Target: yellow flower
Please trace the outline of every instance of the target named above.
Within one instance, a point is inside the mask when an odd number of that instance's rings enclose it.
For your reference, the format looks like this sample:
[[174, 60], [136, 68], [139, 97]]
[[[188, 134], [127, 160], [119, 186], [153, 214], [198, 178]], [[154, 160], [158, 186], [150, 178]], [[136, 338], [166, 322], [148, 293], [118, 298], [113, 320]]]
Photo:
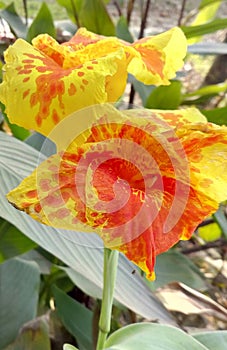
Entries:
[[145, 272], [149, 280], [154, 278], [155, 256], [165, 251], [182, 239], [189, 239], [199, 223], [218, 209], [218, 202], [227, 199], [227, 128], [211, 124], [195, 109], [189, 109], [176, 111], [146, 110], [117, 111], [112, 105], [107, 104], [85, 109], [64, 120], [55, 134], [61, 136], [61, 130], [66, 130], [62, 137], [67, 140], [61, 151], [47, 159], [27, 178], [15, 189], [8, 194], [7, 199], [19, 209], [24, 211], [40, 222], [54, 227], [89, 232], [95, 232], [101, 236], [105, 246], [122, 252]]
[[5, 53], [5, 61], [3, 82], [0, 86], [0, 100], [6, 107], [6, 112], [11, 122], [42, 133], [47, 136], [60, 121], [76, 110], [98, 103], [115, 102], [124, 92], [127, 80], [127, 74], [131, 73], [139, 80], [147, 84], [169, 84], [169, 79], [173, 78], [177, 69], [182, 66], [182, 60], [186, 53], [186, 40], [182, 32], [178, 27], [156, 36], [150, 37], [139, 40], [132, 44], [120, 40], [114, 37], [103, 37], [90, 32], [83, 28], [78, 30], [74, 37], [68, 42], [60, 45], [51, 37], [47, 35], [40, 35], [33, 40], [32, 45], [19, 38]]

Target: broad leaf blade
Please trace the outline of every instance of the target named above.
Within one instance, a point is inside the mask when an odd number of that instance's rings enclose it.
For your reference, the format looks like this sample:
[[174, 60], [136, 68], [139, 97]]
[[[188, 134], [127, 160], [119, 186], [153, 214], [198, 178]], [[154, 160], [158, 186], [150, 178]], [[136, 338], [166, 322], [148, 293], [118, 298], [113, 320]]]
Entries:
[[98, 34], [102, 34], [108, 36], [114, 36], [115, 34], [115, 28], [113, 23], [110, 17], [102, 0], [94, 0], [92, 1], [88, 0], [84, 0], [83, 5], [79, 14], [80, 21], [83, 26], [84, 26], [89, 30]]
[[19, 330], [22, 325], [35, 317], [36, 313], [38, 299], [39, 285], [39, 268], [34, 262], [26, 262], [20, 259], [16, 258], [7, 261], [0, 265], [0, 275], [1, 279], [0, 288], [0, 348], [2, 349], [13, 341], [16, 337]]
[[206, 117], [208, 121], [214, 123], [218, 125], [227, 125], [227, 107], [223, 107], [221, 108], [215, 108], [211, 110], [201, 110], [201, 111]]
[[41, 7], [36, 17], [29, 28], [26, 40], [30, 42], [36, 36], [40, 34], [46, 33], [53, 37], [57, 36], [56, 35], [56, 32], [53, 20], [52, 15], [46, 3], [42, 3]]
[[12, 32], [17, 38], [21, 38], [25, 39], [26, 37], [27, 32], [27, 28], [20, 17], [16, 12], [14, 3], [11, 3], [11, 4], [1, 11], [0, 12], [0, 17], [4, 19], [8, 24]]
[[117, 23], [116, 30], [116, 36], [121, 39], [131, 43], [134, 41], [133, 37], [130, 32], [128, 26], [127, 21], [125, 17], [121, 16], [118, 21]]
[[223, 18], [224, 19], [216, 19], [207, 23], [202, 25], [190, 26], [182, 26], [181, 28], [183, 31], [187, 39], [188, 38], [189, 39], [190, 38], [202, 36], [206, 34], [212, 33], [216, 31], [221, 29], [225, 29], [227, 26], [227, 19]]
[[145, 106], [146, 108], [155, 109], [177, 109], [180, 104], [181, 100], [181, 85], [180, 81], [173, 81], [172, 80], [171, 85], [165, 86], [160, 86], [154, 89], [151, 93], [147, 99]]
[[24, 325], [20, 331], [20, 333], [16, 339], [16, 341], [4, 350], [51, 350], [51, 347], [49, 335], [49, 328], [46, 321], [43, 316], [38, 318]]
[[200, 271], [191, 261], [191, 260], [186, 257], [182, 254], [174, 250], [171, 250], [167, 252], [158, 256], [156, 262], [156, 268], [157, 274], [156, 279], [153, 283], [147, 282], [153, 290], [161, 287], [169, 283], [178, 281], [186, 284], [192, 288], [199, 290], [205, 290], [207, 287], [205, 282]]
[[13, 135], [20, 140], [23, 140], [27, 138], [30, 134], [30, 132], [26, 129], [20, 126], [11, 123], [8, 117], [5, 113], [5, 107], [0, 101], [1, 114], [8, 125]]
[[92, 323], [93, 313], [88, 309], [80, 303], [70, 297], [55, 286], [53, 289], [53, 292], [55, 299], [57, 310], [58, 315], [62, 322], [66, 328], [76, 339], [79, 345], [80, 350], [92, 350]]
[[211, 332], [207, 332], [195, 334], [194, 337], [196, 339], [207, 347], [207, 349], [212, 350], [226, 350], [227, 348], [227, 331], [213, 331]]
[[57, 0], [58, 4], [65, 8], [70, 19], [74, 22], [76, 22], [76, 17], [78, 17], [83, 3], [83, 0]]
[[36, 247], [36, 244], [22, 233], [20, 230], [7, 221], [0, 218], [0, 262], [5, 261], [3, 260], [8, 259], [17, 256], [26, 252]]
[[140, 349], [147, 350], [153, 349], [172, 350], [207, 350], [207, 348], [197, 341], [191, 336], [185, 333], [177, 328], [167, 326], [148, 323], [141, 323], [139, 324], [135, 324], [124, 327], [112, 334], [110, 336], [107, 340], [106, 344], [106, 350], [136, 350]]

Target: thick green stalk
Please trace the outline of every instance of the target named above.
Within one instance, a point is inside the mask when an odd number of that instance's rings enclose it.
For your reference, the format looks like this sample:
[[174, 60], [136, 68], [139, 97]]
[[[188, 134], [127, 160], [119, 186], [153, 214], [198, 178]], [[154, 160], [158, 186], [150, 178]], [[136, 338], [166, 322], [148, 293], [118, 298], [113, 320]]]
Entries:
[[97, 345], [96, 350], [100, 350], [104, 349], [105, 344], [108, 334], [110, 330], [111, 322], [112, 309], [114, 289], [116, 277], [118, 260], [119, 252], [115, 250], [111, 250], [107, 248], [104, 248], [104, 260], [103, 283], [103, 290], [102, 301], [101, 312], [99, 322], [99, 331]]

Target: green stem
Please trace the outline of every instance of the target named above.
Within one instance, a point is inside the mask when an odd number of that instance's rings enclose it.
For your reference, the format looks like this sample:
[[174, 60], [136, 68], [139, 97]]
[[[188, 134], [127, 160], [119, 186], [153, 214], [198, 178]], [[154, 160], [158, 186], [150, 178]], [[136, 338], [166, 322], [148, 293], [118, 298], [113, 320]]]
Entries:
[[100, 350], [104, 349], [105, 344], [108, 334], [110, 330], [113, 299], [114, 289], [116, 277], [119, 252], [115, 250], [111, 250], [107, 248], [104, 248], [104, 260], [103, 283], [103, 290], [102, 301], [101, 312], [99, 322], [99, 331], [97, 345], [96, 350]]

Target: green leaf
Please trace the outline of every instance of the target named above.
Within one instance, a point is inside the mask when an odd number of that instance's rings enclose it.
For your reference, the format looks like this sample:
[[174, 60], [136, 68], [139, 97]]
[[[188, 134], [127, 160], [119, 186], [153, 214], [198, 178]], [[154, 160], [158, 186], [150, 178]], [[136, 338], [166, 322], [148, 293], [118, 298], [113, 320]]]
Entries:
[[86, 278], [87, 277], [83, 275], [74, 269], [73, 269], [69, 267], [63, 267], [59, 266], [59, 269], [65, 271], [68, 276], [72, 281], [72, 282], [76, 285], [86, 294], [94, 298], [98, 299], [102, 299], [102, 288], [94, 282]]
[[217, 108], [210, 110], [200, 110], [206, 117], [208, 121], [214, 123], [218, 125], [227, 125], [227, 107], [223, 107], [221, 108]]
[[92, 343], [92, 323], [93, 313], [88, 309], [80, 303], [70, 297], [55, 286], [53, 288], [53, 293], [56, 303], [57, 313], [62, 322], [66, 328], [76, 339], [79, 345], [80, 350], [93, 350]]
[[222, 1], [220, 0], [212, 1], [202, 0], [200, 4], [198, 13], [195, 19], [192, 23], [191, 25], [198, 25], [206, 23], [214, 18], [220, 5]]
[[[41, 274], [45, 275], [50, 274], [51, 268], [51, 262], [48, 260], [36, 250], [31, 250], [26, 253], [21, 255], [20, 258], [27, 261], [31, 261], [35, 262], [38, 266]], [[26, 236], [23, 237], [27, 238]]]
[[26, 262], [18, 258], [13, 259], [9, 260], [0, 265], [0, 274], [1, 278], [0, 291], [0, 348], [2, 349], [9, 344], [15, 339], [20, 328], [26, 322], [27, 322], [35, 317], [36, 313], [39, 289], [39, 268], [34, 262]]
[[222, 232], [226, 239], [227, 239], [227, 219], [222, 206], [221, 205], [217, 212], [213, 214], [214, 219], [218, 224], [222, 231]]
[[37, 245], [23, 234], [23, 233], [10, 223], [0, 218], [0, 262], [4, 261], [5, 260], [24, 253], [36, 247]]
[[114, 36], [115, 34], [115, 27], [106, 9], [105, 5], [102, 0], [94, 0], [92, 1], [88, 0], [84, 0], [83, 3], [79, 16], [81, 24], [89, 30], [98, 34], [100, 34], [108, 36]]
[[207, 348], [197, 341], [191, 336], [185, 333], [177, 328], [161, 325], [148, 323], [142, 323], [138, 324], [135, 324], [124, 327], [112, 334], [110, 336], [105, 344], [105, 350], [136, 350], [140, 349], [147, 350], [155, 349], [170, 350], [207, 350]]
[[44, 2], [43, 2], [39, 11], [36, 17], [29, 28], [27, 35], [27, 41], [31, 42], [32, 39], [36, 36], [40, 34], [46, 33], [55, 38], [56, 36], [56, 32], [53, 20], [52, 15], [46, 3]]
[[123, 16], [121, 16], [118, 21], [117, 23], [116, 30], [116, 36], [121, 39], [131, 43], [134, 41], [133, 37], [129, 30], [126, 18]]
[[51, 350], [51, 347], [49, 335], [49, 328], [47, 322], [44, 318], [45, 317], [40, 317], [24, 325], [20, 331], [20, 333], [16, 339], [16, 341], [4, 350]]
[[146, 109], [147, 108], [154, 109], [166, 109], [164, 110], [172, 109], [177, 109], [181, 101], [181, 85], [180, 81], [172, 81], [170, 85], [166, 86], [160, 86], [156, 88], [152, 91], [145, 104]]
[[190, 26], [181, 26], [181, 28], [188, 39], [191, 38], [199, 36], [203, 36], [203, 35], [216, 32], [217, 30], [224, 29], [227, 27], [227, 19], [223, 18], [224, 19], [216, 19], [207, 23], [202, 25]]
[[16, 138], [23, 141], [24, 140], [30, 135], [30, 132], [26, 129], [15, 124], [13, 124], [9, 121], [8, 117], [4, 116], [6, 117], [4, 117], [6, 121], [9, 126], [12, 133]]
[[[202, 25], [209, 22], [214, 19], [219, 8], [221, 3], [221, 0], [217, 1], [212, 1], [202, 0], [199, 7], [199, 10], [194, 20], [191, 24], [192, 28], [194, 26]], [[201, 40], [202, 39], [201, 36], [196, 36], [189, 40], [189, 43], [194, 43]]]
[[177, 281], [182, 282], [186, 284], [192, 288], [199, 290], [205, 290], [207, 286], [204, 280], [203, 276], [198, 268], [194, 265], [192, 261], [179, 252], [172, 249], [167, 252], [157, 256], [156, 264], [155, 268], [157, 272], [156, 275], [156, 280], [152, 283], [148, 281], [147, 282], [153, 290], [163, 286], [171, 282]]
[[220, 93], [225, 92], [227, 89], [227, 83], [223, 83], [205, 86], [193, 92], [185, 94], [182, 97], [182, 104], [197, 104], [219, 94]]
[[[5, 194], [17, 185], [25, 177], [32, 172], [39, 162], [45, 159], [43, 155], [31, 147], [9, 136], [4, 133], [0, 132], [0, 175], [1, 179], [0, 194], [0, 215], [20, 229], [23, 233], [42, 247], [47, 251], [53, 254], [70, 267], [89, 281], [95, 284], [97, 288], [102, 289], [103, 244], [100, 238], [95, 234], [89, 234], [73, 231], [59, 230], [40, 224], [24, 213], [18, 211], [9, 204], [5, 198]], [[149, 288], [139, 274], [131, 274], [136, 267], [121, 254], [119, 264], [115, 294], [115, 300], [147, 319], [157, 319], [163, 323], [176, 324], [168, 312]], [[3, 151], [7, 148], [7, 154]]]
[[197, 231], [198, 231], [199, 238], [200, 237], [204, 240], [208, 242], [214, 241], [219, 239], [221, 237], [222, 233], [222, 232], [218, 224], [216, 223], [210, 223], [210, 224], [203, 226], [199, 227]]
[[65, 8], [70, 19], [74, 22], [76, 22], [76, 18], [75, 18], [76, 16], [80, 17], [78, 15], [81, 9], [83, 2], [83, 0], [57, 0], [58, 4]]
[[155, 88], [155, 86], [153, 85], [146, 85], [141, 82], [140, 82], [133, 77], [129, 75], [129, 82], [132, 83], [135, 90], [139, 95], [142, 101], [144, 107], [145, 105], [147, 100], [150, 95]]
[[4, 118], [10, 129], [13, 135], [20, 140], [23, 140], [27, 138], [30, 134], [30, 132], [26, 129], [15, 124], [12, 124], [9, 120], [9, 119], [5, 113], [5, 107], [0, 101], [1, 114]]
[[79, 350], [79, 349], [69, 344], [64, 344], [63, 349], [64, 350]]
[[27, 28], [20, 17], [16, 12], [14, 3], [12, 3], [4, 9], [0, 11], [0, 17], [4, 19], [9, 25], [12, 32], [17, 38], [21, 38], [25, 39], [26, 37], [27, 32]]
[[37, 150], [41, 152], [48, 157], [56, 153], [56, 147], [55, 143], [41, 134], [37, 132], [35, 132], [25, 140], [25, 143], [31, 146]]
[[195, 334], [194, 337], [196, 339], [201, 343], [205, 345], [209, 350], [226, 350], [227, 348], [227, 331], [213, 331], [211, 332], [206, 332]]
[[[220, 2], [220, 0], [202, 0], [199, 5], [199, 9], [201, 9], [205, 7], [215, 3]], [[222, 2], [226, 1], [227, 0], [222, 0]]]
[[188, 46], [188, 52], [193, 54], [202, 55], [222, 55], [227, 54], [227, 43], [212, 43], [206, 42], [208, 43], [203, 43], [191, 45]]

